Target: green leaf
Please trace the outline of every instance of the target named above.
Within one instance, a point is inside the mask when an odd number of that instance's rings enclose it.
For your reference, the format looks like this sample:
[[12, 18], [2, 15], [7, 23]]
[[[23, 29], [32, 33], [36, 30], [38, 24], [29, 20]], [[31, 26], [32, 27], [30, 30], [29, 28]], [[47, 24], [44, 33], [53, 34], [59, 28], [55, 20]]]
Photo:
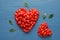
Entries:
[[13, 24], [11, 20], [10, 19], [9, 22], [12, 26]]
[[27, 7], [28, 7], [28, 3], [26, 2], [24, 2], [24, 6]]
[[45, 12], [42, 16], [43, 20], [44, 19], [46, 18], [46, 14]]
[[53, 18], [54, 14], [52, 13], [51, 13], [48, 18], [51, 19], [49, 18]]
[[15, 32], [16, 31], [13, 27], [12, 29], [11, 27], [10, 32]]

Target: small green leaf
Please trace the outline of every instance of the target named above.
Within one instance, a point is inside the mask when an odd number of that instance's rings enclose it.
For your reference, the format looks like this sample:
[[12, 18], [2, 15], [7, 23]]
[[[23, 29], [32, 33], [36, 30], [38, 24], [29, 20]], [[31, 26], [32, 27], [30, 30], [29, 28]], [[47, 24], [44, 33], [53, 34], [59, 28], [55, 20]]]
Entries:
[[15, 32], [16, 31], [13, 27], [12, 29], [11, 27], [10, 32]]
[[10, 19], [9, 22], [12, 26], [13, 24], [11, 20]]
[[46, 18], [46, 14], [45, 12], [42, 16], [43, 20], [44, 19]]
[[51, 19], [49, 18], [53, 18], [54, 14], [52, 13], [51, 13], [48, 18]]
[[24, 2], [24, 6], [27, 7], [28, 7], [28, 3], [26, 2]]

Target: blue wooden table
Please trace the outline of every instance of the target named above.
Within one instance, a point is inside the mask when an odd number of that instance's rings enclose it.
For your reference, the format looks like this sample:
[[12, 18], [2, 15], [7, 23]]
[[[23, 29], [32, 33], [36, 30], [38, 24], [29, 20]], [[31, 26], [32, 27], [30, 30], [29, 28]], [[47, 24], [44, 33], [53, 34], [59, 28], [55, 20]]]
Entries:
[[[60, 0], [0, 0], [0, 40], [60, 40]], [[35, 8], [39, 10], [40, 12], [39, 18], [36, 24], [32, 30], [28, 33], [24, 33], [18, 26], [15, 21], [14, 16], [15, 11], [20, 8], [22, 7], [26, 7], [24, 5], [24, 2], [27, 2], [29, 6], [28, 10], [31, 8]], [[48, 23], [49, 27], [52, 31], [53, 33], [51, 37], [43, 38], [39, 37], [37, 33], [37, 29], [38, 29], [40, 24], [46, 21]], [[46, 13], [47, 15], [46, 19], [43, 20], [42, 17], [43, 13]], [[48, 17], [52, 12], [54, 15], [55, 16], [51, 19], [48, 18]], [[17, 29], [15, 30], [17, 31], [13, 32], [8, 31], [12, 28]], [[9, 24], [9, 20], [12, 20], [13, 21], [13, 25], [11, 25]]]

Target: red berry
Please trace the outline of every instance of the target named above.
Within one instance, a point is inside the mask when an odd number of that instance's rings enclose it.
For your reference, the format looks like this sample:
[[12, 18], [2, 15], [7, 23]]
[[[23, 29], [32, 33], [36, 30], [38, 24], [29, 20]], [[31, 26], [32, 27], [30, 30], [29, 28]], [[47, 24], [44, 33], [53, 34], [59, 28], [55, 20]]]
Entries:
[[48, 29], [47, 32], [48, 35], [50, 36], [52, 33], [52, 31]]
[[26, 9], [27, 8], [20, 8], [21, 11], [26, 12], [27, 12]]
[[46, 37], [47, 35], [46, 31], [45, 33], [44, 31], [43, 36]]

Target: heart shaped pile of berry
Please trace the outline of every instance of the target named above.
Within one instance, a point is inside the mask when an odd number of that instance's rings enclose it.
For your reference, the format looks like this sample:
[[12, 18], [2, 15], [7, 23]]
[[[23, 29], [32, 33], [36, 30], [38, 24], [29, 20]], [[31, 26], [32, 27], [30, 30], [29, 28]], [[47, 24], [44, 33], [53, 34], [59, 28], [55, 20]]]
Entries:
[[52, 32], [48, 27], [48, 24], [45, 22], [41, 24], [38, 30], [38, 35], [42, 37], [44, 37], [51, 36]]
[[39, 11], [37, 9], [33, 8], [28, 11], [24, 8], [21, 8], [16, 11], [14, 16], [15, 16], [16, 23], [18, 24], [20, 28], [23, 28], [21, 29], [25, 32], [28, 32], [32, 29], [35, 24], [37, 20], [39, 15]]

